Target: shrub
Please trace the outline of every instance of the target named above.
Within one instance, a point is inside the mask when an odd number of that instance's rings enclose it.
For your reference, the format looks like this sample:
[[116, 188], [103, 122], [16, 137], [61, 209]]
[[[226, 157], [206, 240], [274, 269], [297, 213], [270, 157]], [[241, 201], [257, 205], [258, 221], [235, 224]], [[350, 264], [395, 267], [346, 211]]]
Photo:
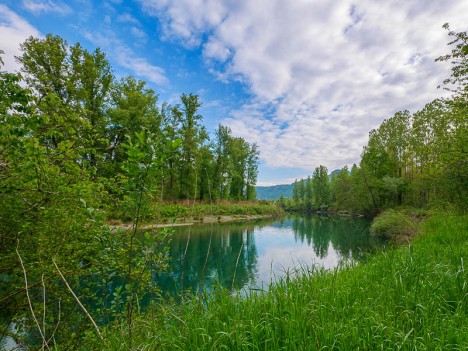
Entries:
[[403, 213], [395, 210], [390, 209], [382, 213], [373, 220], [371, 227], [371, 234], [377, 236], [395, 241], [404, 241], [409, 240], [413, 236], [414, 236], [417, 230], [417, 223], [415, 219], [409, 217]]

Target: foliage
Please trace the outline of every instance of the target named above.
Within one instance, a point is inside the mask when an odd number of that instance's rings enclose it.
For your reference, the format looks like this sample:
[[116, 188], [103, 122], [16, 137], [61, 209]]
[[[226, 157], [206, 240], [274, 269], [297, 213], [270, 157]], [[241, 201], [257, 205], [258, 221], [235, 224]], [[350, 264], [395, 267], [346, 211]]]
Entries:
[[[216, 199], [222, 198], [242, 200], [255, 198], [254, 186], [258, 171], [258, 148], [241, 138], [234, 138], [228, 128], [224, 128], [227, 146], [223, 153], [226, 165], [217, 169], [216, 147], [210, 142], [197, 111], [201, 104], [197, 95], [181, 95], [182, 106], [157, 105], [158, 96], [141, 81], [129, 76], [116, 81], [106, 55], [99, 49], [90, 52], [78, 44], [70, 45], [60, 37], [48, 34], [45, 38], [29, 38], [21, 46], [22, 54], [16, 58], [21, 67], [21, 75], [0, 71], [0, 198], [2, 202], [0, 209], [0, 293], [1, 309], [18, 328], [18, 337], [26, 335], [29, 348], [48, 349], [53, 343], [57, 349], [76, 349], [85, 334], [100, 333], [98, 325], [105, 323], [125, 323], [128, 340], [132, 340], [133, 322], [140, 311], [141, 302], [153, 304], [158, 293], [152, 277], [167, 268], [167, 248], [170, 232], [154, 230], [141, 234], [141, 221], [155, 214], [155, 203], [167, 199], [211, 200], [210, 211]], [[103, 223], [115, 213], [131, 221], [130, 230], [111, 230]], [[263, 212], [266, 208], [238, 206], [228, 210], [234, 213]], [[221, 194], [212, 180], [222, 175], [216, 186], [224, 188]], [[85, 307], [94, 306], [90, 313]]]
[[452, 72], [451, 77], [444, 80], [445, 88], [451, 90], [466, 100], [468, 96], [468, 36], [467, 32], [457, 32], [451, 31], [448, 22], [442, 27], [448, 31], [448, 35], [454, 39], [447, 44], [454, 46], [451, 53], [437, 58], [436, 61], [449, 61], [452, 65]]
[[399, 241], [411, 239], [415, 234], [417, 230], [417, 224], [414, 219], [397, 210], [389, 209], [377, 216], [373, 221], [371, 227], [371, 234], [392, 240], [399, 240]]
[[330, 198], [329, 179], [328, 175], [328, 171], [326, 167], [321, 165], [315, 169], [312, 178], [312, 191], [310, 191], [310, 195], [313, 195], [314, 203], [316, 208], [328, 207]]
[[42, 145], [55, 149], [64, 140], [77, 151], [76, 162], [85, 167], [104, 184], [110, 193], [118, 194], [119, 190], [112, 186], [115, 177], [119, 178], [121, 173], [120, 165], [125, 161], [127, 156], [124, 147], [125, 135], [132, 135], [144, 128], [155, 135], [164, 134], [166, 139], [180, 142], [175, 148], [162, 144], [157, 151], [168, 156], [158, 165], [159, 177], [159, 199], [184, 199], [213, 201], [219, 199], [255, 200], [254, 187], [258, 172], [258, 146], [247, 143], [243, 138], [233, 137], [229, 128], [220, 126], [216, 142], [211, 142], [202, 122], [203, 118], [198, 112], [202, 104], [198, 96], [193, 94], [181, 94], [181, 103], [171, 106], [166, 103], [159, 107], [157, 94], [144, 83], [132, 77], [123, 77], [120, 81], [116, 81], [105, 55], [99, 48], [90, 53], [78, 43], [70, 46], [64, 39], [49, 34], [43, 39], [30, 37], [21, 45], [22, 55], [17, 58], [26, 84], [35, 98], [34, 104], [42, 124], [35, 131]]
[[[3, 123], [0, 139], [1, 160], [0, 179], [0, 194], [3, 205], [0, 209], [0, 248], [2, 253], [0, 286], [2, 309], [16, 320], [20, 333], [27, 329], [42, 334], [42, 347], [46, 342], [46, 338], [72, 348], [89, 325], [89, 321], [79, 308], [65, 285], [61, 283], [55, 264], [66, 274], [68, 282], [72, 285], [82, 284], [86, 286], [93, 262], [98, 254], [96, 237], [101, 233], [103, 214], [99, 209], [106, 195], [100, 184], [92, 182], [90, 172], [75, 162], [80, 156], [80, 151], [73, 147], [73, 142], [67, 140], [59, 141], [52, 149], [37, 132], [43, 125], [44, 116], [34, 103], [35, 99], [28, 90], [19, 86], [20, 76], [1, 72], [1, 118]], [[86, 288], [81, 293], [86, 300], [89, 296], [90, 290]], [[32, 313], [41, 317], [41, 324], [35, 323]]]

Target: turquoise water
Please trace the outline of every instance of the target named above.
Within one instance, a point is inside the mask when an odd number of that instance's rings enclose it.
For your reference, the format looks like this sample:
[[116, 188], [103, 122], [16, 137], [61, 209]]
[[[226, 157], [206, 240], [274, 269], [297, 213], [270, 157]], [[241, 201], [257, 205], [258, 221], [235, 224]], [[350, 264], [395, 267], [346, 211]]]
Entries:
[[213, 224], [179, 227], [175, 227], [170, 249], [170, 273], [158, 275], [156, 281], [164, 292], [175, 295], [187, 290], [198, 291], [202, 289], [210, 290], [215, 283], [231, 289], [267, 289], [270, 283], [284, 276], [286, 272], [293, 273], [297, 268], [315, 266], [331, 269], [346, 261], [359, 261], [383, 244], [369, 235], [370, 221], [362, 218], [354, 219], [350, 218], [307, 216], [291, 216], [275, 220], [266, 220], [238, 223]]

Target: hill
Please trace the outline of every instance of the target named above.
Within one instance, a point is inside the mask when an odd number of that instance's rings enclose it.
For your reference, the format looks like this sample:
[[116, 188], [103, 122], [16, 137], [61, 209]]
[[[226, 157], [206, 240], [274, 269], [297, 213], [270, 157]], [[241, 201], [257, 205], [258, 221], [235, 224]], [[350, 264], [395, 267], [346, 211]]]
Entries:
[[[294, 184], [281, 184], [283, 185], [265, 186], [256, 186], [256, 192], [258, 200], [274, 200], [278, 199], [282, 194], [286, 198], [292, 198], [292, 192]], [[338, 169], [333, 171], [329, 175], [329, 180], [336, 174], [338, 174], [342, 171]]]
[[281, 184], [283, 185], [265, 186], [256, 186], [256, 192], [258, 200], [276, 200], [282, 195], [287, 198], [292, 197], [293, 184]]

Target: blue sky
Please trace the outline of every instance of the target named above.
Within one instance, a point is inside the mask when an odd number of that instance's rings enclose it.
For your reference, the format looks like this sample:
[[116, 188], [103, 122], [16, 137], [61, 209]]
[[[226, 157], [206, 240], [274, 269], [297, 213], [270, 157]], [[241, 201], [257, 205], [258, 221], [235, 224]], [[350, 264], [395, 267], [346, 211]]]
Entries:
[[455, 31], [468, 30], [468, 0], [353, 0], [255, 0], [138, 0], [134, 1], [112, 0], [103, 1], [81, 0], [0, 0], [0, 48], [5, 51], [5, 69], [15, 72], [18, 68], [13, 56], [19, 54], [18, 45], [31, 35], [40, 37], [50, 33], [62, 36], [71, 44], [79, 42], [88, 49], [99, 47], [105, 52], [117, 76], [132, 75], [147, 82], [159, 95], [161, 102], [177, 103], [181, 92], [200, 94], [203, 106], [200, 112], [210, 133], [220, 123], [230, 126], [234, 135], [258, 144], [261, 150], [258, 185], [290, 183], [296, 178], [306, 177], [320, 164], [327, 166], [330, 171], [357, 162], [370, 130], [401, 109], [416, 111], [435, 98], [447, 94], [436, 88], [449, 74], [450, 65], [433, 62], [435, 58], [449, 51], [447, 33], [441, 26], [448, 21]]

